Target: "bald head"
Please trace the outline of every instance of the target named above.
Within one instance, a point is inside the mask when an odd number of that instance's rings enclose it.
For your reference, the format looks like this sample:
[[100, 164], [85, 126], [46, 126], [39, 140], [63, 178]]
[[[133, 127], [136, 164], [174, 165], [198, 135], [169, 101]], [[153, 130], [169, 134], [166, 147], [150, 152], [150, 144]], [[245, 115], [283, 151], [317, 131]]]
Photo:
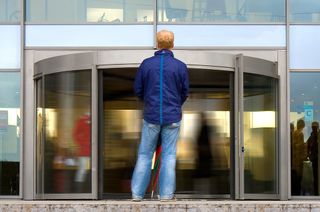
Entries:
[[173, 32], [165, 30], [162, 30], [157, 33], [157, 48], [160, 49], [167, 49], [171, 50], [174, 46], [174, 36]]

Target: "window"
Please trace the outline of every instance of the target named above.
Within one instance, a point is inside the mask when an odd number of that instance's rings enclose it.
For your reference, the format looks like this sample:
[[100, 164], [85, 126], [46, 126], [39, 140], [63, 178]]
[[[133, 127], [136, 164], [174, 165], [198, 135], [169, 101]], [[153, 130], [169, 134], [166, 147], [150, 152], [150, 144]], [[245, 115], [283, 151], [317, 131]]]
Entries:
[[85, 23], [89, 22], [96, 23], [135, 23], [140, 22], [147, 23], [153, 21], [153, 1], [147, 0], [124, 0], [120, 1], [114, 0], [72, 0], [68, 1], [62, 0], [27, 0], [26, 3], [27, 6], [26, 17], [27, 22], [57, 23]]
[[252, 0], [184, 0], [158, 0], [158, 20], [161, 22], [249, 22], [258, 23], [262, 22], [279, 23], [285, 23], [285, 0], [266, 0], [262, 1]]
[[16, 22], [20, 22], [21, 10], [20, 0], [0, 0], [0, 22], [10, 22], [8, 23]]
[[292, 22], [305, 23], [312, 23], [316, 22], [320, 23], [320, 1], [318, 0], [290, 0], [290, 21]]
[[319, 196], [318, 179], [318, 160], [319, 128], [320, 113], [319, 109], [320, 105], [320, 72], [292, 72], [290, 75], [290, 128], [291, 158], [291, 187], [292, 195], [297, 196]]
[[10, 196], [13, 195], [19, 195], [20, 163], [20, 130], [21, 126], [20, 103], [20, 72], [0, 72], [0, 195]]

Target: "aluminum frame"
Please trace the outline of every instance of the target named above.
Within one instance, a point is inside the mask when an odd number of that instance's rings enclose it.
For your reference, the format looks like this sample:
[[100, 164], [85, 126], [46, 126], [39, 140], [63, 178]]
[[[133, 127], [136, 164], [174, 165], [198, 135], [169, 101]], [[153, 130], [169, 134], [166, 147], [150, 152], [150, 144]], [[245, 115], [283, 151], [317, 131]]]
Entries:
[[[233, 179], [234, 181], [235, 170], [231, 168], [231, 167], [235, 167], [234, 160], [234, 155], [230, 154], [230, 158], [231, 164], [230, 171], [229, 175], [230, 179], [230, 194], [196, 194], [198, 195], [192, 194], [176, 194], [175, 196], [180, 199], [199, 199], [203, 198], [218, 199], [229, 199], [234, 196], [234, 192], [235, 188], [231, 188], [231, 185], [234, 185]], [[235, 71], [233, 67], [227, 67], [227, 65], [233, 57], [232, 55], [228, 55], [230, 60], [225, 61], [225, 65], [214, 65], [214, 63], [207, 62], [207, 64], [191, 64], [194, 63], [199, 62], [199, 58], [196, 60], [188, 54], [186, 55], [182, 54], [185, 52], [180, 52], [179, 56], [182, 56], [178, 58], [185, 57], [193, 60], [189, 61], [186, 61], [187, 67], [195, 69], [205, 69], [209, 70], [230, 72], [234, 73]], [[111, 64], [107, 65], [106, 64], [102, 65], [97, 65], [99, 72], [100, 76], [102, 76], [103, 70], [109, 69], [120, 68], [138, 68], [141, 63], [136, 63], [132, 62], [132, 63], [117, 64], [113, 65], [111, 60]], [[103, 173], [100, 173], [100, 186], [99, 184], [100, 191], [99, 195], [102, 199], [106, 198], [107, 199], [113, 196], [109, 193], [103, 193], [102, 184], [103, 186]], [[230, 97], [231, 95], [230, 101], [233, 102], [233, 96], [234, 90], [232, 90], [232, 83], [231, 78], [229, 82], [230, 88]], [[116, 194], [112, 199], [120, 199], [125, 197], [130, 198], [125, 194]], [[233, 149], [234, 139], [230, 136], [230, 152], [234, 151]], [[230, 113], [233, 113], [234, 105], [230, 103]], [[103, 161], [102, 154], [102, 150], [98, 152], [102, 155], [99, 156], [101, 162]], [[99, 145], [100, 149], [103, 149], [103, 144], [101, 140]], [[103, 164], [100, 164], [99, 168], [101, 168], [100, 172], [103, 172]], [[230, 124], [230, 132], [232, 132], [234, 127]], [[233, 122], [232, 117], [230, 114], [230, 123], [234, 123]], [[99, 134], [100, 138], [103, 139], [101, 131]], [[100, 82], [101, 90], [104, 83]], [[100, 62], [106, 63], [110, 61], [101, 61], [97, 60]], [[215, 56], [222, 56], [220, 55], [227, 56], [222, 54], [218, 54]], [[104, 106], [99, 105], [99, 107], [101, 110]], [[209, 54], [211, 53], [201, 53], [201, 55]], [[110, 58], [110, 54], [109, 57], [105, 56], [102, 58]], [[103, 129], [100, 124], [99, 129]], [[131, 57], [125, 57], [123, 58], [133, 58]], [[217, 53], [213, 54], [211, 55], [215, 55]], [[99, 79], [102, 81], [104, 79]], [[104, 104], [100, 102], [100, 104]], [[231, 63], [228, 64], [231, 65]]]
[[[36, 81], [40, 77], [45, 84], [45, 76], [56, 73], [60, 73], [78, 70], [91, 70], [91, 112], [92, 114], [91, 137], [91, 193], [66, 193], [60, 194], [44, 193], [44, 191], [37, 192], [36, 187], [37, 186], [44, 183], [44, 174], [42, 174], [42, 178], [40, 182], [37, 178], [34, 187], [34, 197], [37, 199], [97, 199], [98, 195], [98, 176], [97, 169], [98, 159], [97, 154], [98, 149], [97, 145], [98, 131], [98, 113], [97, 115], [98, 101], [97, 94], [98, 86], [96, 82], [98, 78], [97, 73], [95, 66], [95, 55], [92, 53], [77, 53], [79, 54], [64, 55], [50, 58], [42, 60], [34, 64], [34, 76]], [[34, 176], [38, 176], [37, 170], [35, 168], [34, 172]], [[35, 152], [37, 152], [36, 147], [38, 146], [34, 145]], [[38, 166], [37, 162], [34, 157], [35, 162], [37, 168]], [[34, 90], [34, 94], [37, 88], [35, 85]], [[43, 119], [45, 116], [45, 111], [43, 107], [44, 114]], [[42, 91], [44, 91], [44, 87], [43, 85]], [[34, 99], [36, 99], [36, 95], [34, 95]], [[43, 141], [46, 141], [44, 136]], [[41, 93], [45, 96], [44, 92]], [[36, 131], [36, 125], [34, 131]], [[36, 144], [35, 140], [33, 144]], [[43, 132], [43, 137], [45, 134]], [[36, 117], [33, 118], [36, 120]]]
[[[238, 81], [237, 88], [237, 97], [235, 100], [238, 107], [235, 112], [237, 114], [235, 118], [238, 125], [238, 130], [236, 129], [238, 137], [236, 144], [239, 148], [236, 148], [237, 154], [239, 154], [234, 157], [238, 158], [238, 164], [236, 161], [236, 165], [238, 173], [236, 171], [236, 183], [238, 183], [239, 189], [236, 193], [236, 198], [241, 199], [279, 199], [280, 197], [279, 178], [280, 180], [279, 169], [280, 166], [279, 161], [279, 157], [280, 141], [279, 136], [280, 116], [279, 114], [280, 110], [278, 102], [280, 101], [279, 91], [278, 87], [280, 82], [278, 72], [278, 67], [276, 63], [269, 61], [255, 58], [251, 57], [243, 56], [243, 54], [235, 55], [235, 62], [236, 66], [237, 74], [235, 81]], [[261, 75], [277, 79], [276, 92], [276, 108], [278, 112], [276, 118], [277, 122], [276, 127], [276, 142], [275, 146], [276, 150], [276, 168], [276, 194], [267, 194], [245, 193], [244, 164], [244, 154], [245, 150], [244, 139], [244, 126], [243, 128], [244, 120], [243, 114], [244, 112], [244, 77], [244, 73], [247, 73]]]

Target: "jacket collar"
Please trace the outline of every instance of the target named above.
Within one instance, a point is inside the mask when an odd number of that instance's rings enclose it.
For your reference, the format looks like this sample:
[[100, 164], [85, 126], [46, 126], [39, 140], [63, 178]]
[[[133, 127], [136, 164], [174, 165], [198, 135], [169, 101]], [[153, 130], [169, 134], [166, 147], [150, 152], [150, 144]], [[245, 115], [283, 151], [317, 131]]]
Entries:
[[172, 56], [173, 58], [174, 56], [173, 52], [167, 49], [162, 49], [157, 51], [156, 50], [155, 55], [159, 55], [163, 54]]

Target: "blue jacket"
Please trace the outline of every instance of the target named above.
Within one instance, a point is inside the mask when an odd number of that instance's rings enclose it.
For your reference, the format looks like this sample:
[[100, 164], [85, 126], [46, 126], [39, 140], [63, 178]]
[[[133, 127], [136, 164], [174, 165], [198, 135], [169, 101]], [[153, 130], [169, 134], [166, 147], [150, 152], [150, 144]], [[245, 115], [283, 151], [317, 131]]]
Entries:
[[150, 123], [161, 125], [174, 123], [180, 121], [182, 117], [182, 112], [181, 107], [188, 95], [189, 85], [188, 71], [186, 65], [178, 59], [175, 59], [173, 54], [170, 50], [165, 49], [156, 51], [154, 56], [146, 59], [141, 63], [136, 75], [134, 86], [136, 96], [144, 102], [144, 120]]

